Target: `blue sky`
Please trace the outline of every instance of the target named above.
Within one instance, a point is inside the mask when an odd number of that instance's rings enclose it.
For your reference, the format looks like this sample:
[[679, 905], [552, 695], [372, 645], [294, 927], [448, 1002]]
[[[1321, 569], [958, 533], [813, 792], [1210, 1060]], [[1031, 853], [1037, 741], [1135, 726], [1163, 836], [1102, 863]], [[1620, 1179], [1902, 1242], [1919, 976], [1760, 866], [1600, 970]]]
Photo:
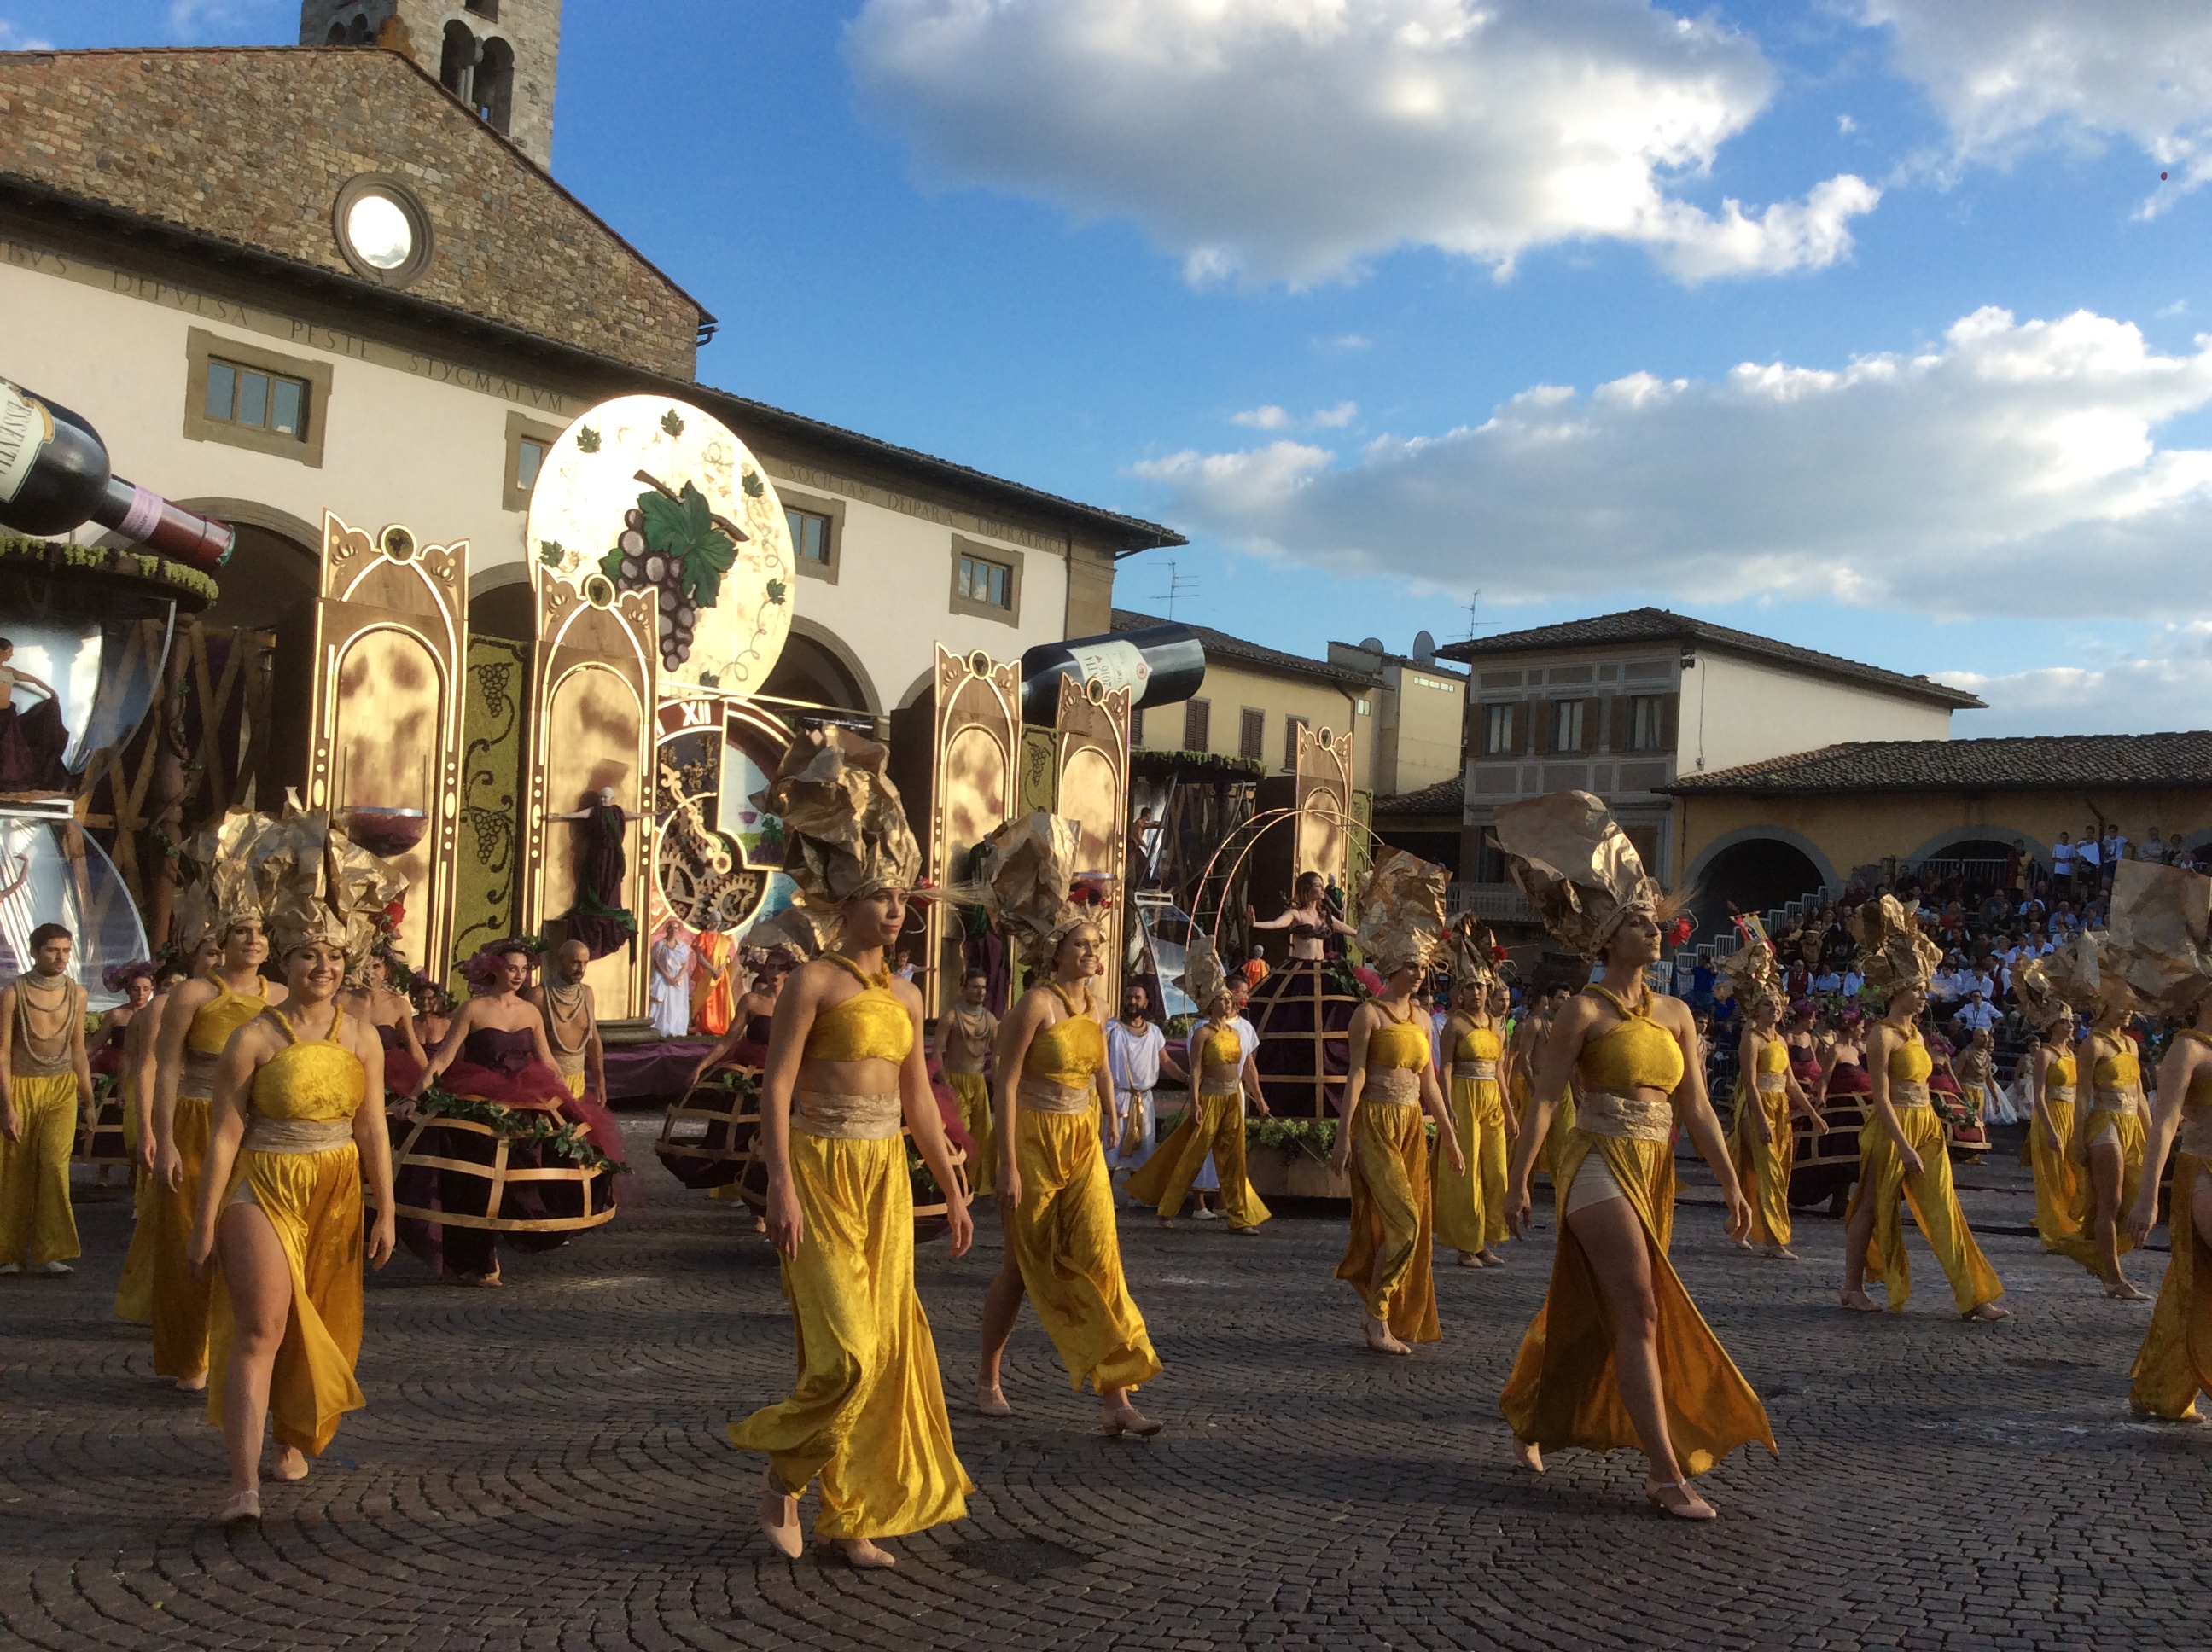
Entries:
[[[1626, 0], [1498, 0], [1474, 28], [1459, 0], [596, 0], [566, 9], [554, 171], [722, 319], [700, 374], [725, 387], [1187, 531], [1181, 616], [1302, 652], [1372, 633], [1401, 647], [1423, 626], [1443, 640], [1654, 602], [1892, 667], [1971, 683], [1993, 706], [1954, 722], [1961, 734], [2127, 731], [2212, 725], [2212, 605], [2199, 573], [2212, 532], [2212, 350], [2206, 228], [2212, 184], [2212, 10], [2146, 0], [1850, 0], [1672, 13]], [[0, 46], [286, 42], [298, 28], [296, 0], [0, 0]], [[1121, 602], [1158, 610], [1168, 553], [1124, 564]]]

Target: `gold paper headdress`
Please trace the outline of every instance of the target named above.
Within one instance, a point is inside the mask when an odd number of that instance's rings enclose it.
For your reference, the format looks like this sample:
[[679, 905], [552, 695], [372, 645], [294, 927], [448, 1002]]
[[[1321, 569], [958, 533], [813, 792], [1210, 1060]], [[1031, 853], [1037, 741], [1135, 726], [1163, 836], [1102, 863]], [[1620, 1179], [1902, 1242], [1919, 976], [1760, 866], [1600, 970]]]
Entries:
[[1214, 999], [1229, 988], [1228, 978], [1212, 940], [1194, 935], [1188, 946], [1184, 971], [1176, 982], [1197, 1006], [1200, 1015], [1210, 1015]]
[[1498, 809], [1492, 830], [1514, 881], [1528, 898], [1548, 932], [1583, 957], [1596, 957], [1619, 926], [1633, 914], [1662, 925], [1674, 915], [1674, 907], [1659, 884], [1648, 876], [1634, 847], [1600, 799], [1583, 791], [1558, 792]]
[[[750, 799], [757, 807], [781, 819], [786, 838], [784, 871], [798, 888], [798, 902], [775, 928], [812, 954], [833, 939], [842, 926], [841, 908], [848, 902], [889, 888], [912, 889], [921, 859], [896, 787], [887, 775], [888, 748], [840, 726], [803, 732], [788, 748], [772, 784]], [[755, 944], [771, 938], [765, 928], [754, 934]]]
[[279, 957], [303, 944], [322, 940], [343, 951], [349, 970], [361, 966], [386, 930], [389, 907], [405, 895], [407, 882], [389, 864], [354, 843], [323, 809], [301, 810], [296, 794], [289, 792], [281, 817], [235, 810], [187, 845], [186, 854], [206, 870], [179, 899], [177, 926], [179, 943], [189, 949], [204, 932], [226, 938], [234, 923], [258, 919], [270, 934], [273, 956]]
[[1372, 967], [1385, 978], [1407, 966], [1426, 967], [1442, 947], [1447, 926], [1443, 897], [1450, 878], [1448, 870], [1399, 848], [1383, 853], [1364, 879], [1359, 890], [1357, 943]]
[[2132, 1007], [2133, 995], [2121, 972], [2124, 961], [2109, 948], [2106, 933], [2084, 930], [2071, 936], [2050, 955], [2046, 968], [2053, 988], [2097, 1020]]
[[2212, 986], [2212, 879], [2185, 868], [2139, 861], [2122, 861], [2115, 872], [2106, 942], [2114, 969], [2135, 994], [2160, 1015], [2177, 1019], [2191, 1018]]
[[1917, 907], [1908, 909], [1887, 893], [1861, 906], [1856, 922], [1861, 953], [1861, 970], [1868, 985], [1884, 998], [1900, 990], [1924, 995], [1942, 958], [1941, 948], [1920, 932]]
[[1712, 992], [1717, 1000], [1735, 996], [1746, 1019], [1755, 1019], [1767, 1005], [1780, 1009], [1787, 1005], [1787, 994], [1771, 944], [1762, 932], [1752, 937], [1737, 951], [1719, 961]]
[[1446, 940], [1443, 963], [1455, 989], [1474, 986], [1486, 986], [1498, 981], [1499, 973], [1495, 957], [1495, 940], [1491, 930], [1471, 914], [1464, 914], [1452, 923]]
[[1070, 818], [1039, 811], [1001, 824], [978, 846], [978, 878], [957, 886], [947, 896], [956, 905], [981, 907], [1030, 970], [1049, 969], [1066, 936], [1079, 924], [1101, 922], [1099, 908], [1079, 900], [1077, 858], [1081, 829]]
[[2052, 981], [2049, 967], [2043, 957], [2024, 958], [2015, 965], [2013, 975], [2014, 991], [2025, 1020], [2049, 1037], [2053, 1029], [2063, 1025], [2070, 1032], [2075, 1011]]

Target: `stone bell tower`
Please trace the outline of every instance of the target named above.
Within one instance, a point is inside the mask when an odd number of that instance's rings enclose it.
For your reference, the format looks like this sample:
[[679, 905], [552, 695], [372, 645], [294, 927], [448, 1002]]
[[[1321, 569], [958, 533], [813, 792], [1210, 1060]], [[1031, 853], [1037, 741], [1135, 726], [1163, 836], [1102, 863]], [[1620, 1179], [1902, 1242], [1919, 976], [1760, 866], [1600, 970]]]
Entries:
[[381, 45], [405, 51], [459, 100], [543, 167], [550, 164], [562, 0], [302, 0], [301, 45]]

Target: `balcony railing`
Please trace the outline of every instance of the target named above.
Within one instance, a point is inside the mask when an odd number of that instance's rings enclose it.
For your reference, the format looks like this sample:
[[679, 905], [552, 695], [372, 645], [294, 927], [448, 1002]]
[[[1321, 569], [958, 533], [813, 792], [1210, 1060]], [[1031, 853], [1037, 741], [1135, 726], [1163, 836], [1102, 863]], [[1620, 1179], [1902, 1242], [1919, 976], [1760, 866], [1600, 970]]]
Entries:
[[1454, 882], [1446, 886], [1446, 911], [1450, 918], [1469, 914], [1486, 922], [1535, 922], [1537, 914], [1517, 885]]

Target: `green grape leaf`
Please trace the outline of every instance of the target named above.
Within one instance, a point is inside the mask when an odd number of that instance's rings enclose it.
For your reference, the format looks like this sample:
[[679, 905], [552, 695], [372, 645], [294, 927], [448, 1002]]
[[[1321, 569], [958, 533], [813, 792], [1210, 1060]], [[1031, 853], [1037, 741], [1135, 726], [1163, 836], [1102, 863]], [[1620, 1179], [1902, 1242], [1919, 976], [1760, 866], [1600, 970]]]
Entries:
[[602, 442], [599, 434], [594, 428], [586, 426], [579, 429], [577, 443], [580, 451], [586, 453], [593, 453], [599, 452]]
[[687, 481], [675, 500], [654, 489], [641, 495], [638, 501], [648, 546], [678, 563], [682, 593], [699, 607], [712, 607], [718, 599], [721, 575], [735, 562], [736, 543], [714, 524], [711, 506], [693, 483]]
[[565, 555], [564, 548], [556, 540], [543, 540], [540, 544], [539, 561], [545, 567], [557, 568]]
[[742, 482], [743, 489], [748, 497], [757, 498], [763, 496], [765, 489], [758, 472], [747, 469], [743, 474]]
[[600, 560], [599, 566], [605, 576], [615, 584], [617, 590], [621, 589], [621, 564], [624, 557], [621, 548], [618, 544], [608, 551]]
[[787, 589], [783, 580], [772, 580], [767, 582], [766, 590], [767, 599], [770, 604], [780, 605], [786, 601]]
[[[666, 556], [680, 558], [688, 551], [694, 534], [694, 519], [686, 500], [672, 499], [656, 489], [648, 489], [638, 495], [637, 505], [642, 518], [642, 533], [650, 549]], [[706, 503], [701, 497], [698, 521], [706, 522]], [[685, 494], [698, 498], [696, 489], [687, 483]]]
[[672, 408], [664, 416], [659, 423], [662, 429], [672, 437], [680, 437], [684, 428], [684, 420]]

